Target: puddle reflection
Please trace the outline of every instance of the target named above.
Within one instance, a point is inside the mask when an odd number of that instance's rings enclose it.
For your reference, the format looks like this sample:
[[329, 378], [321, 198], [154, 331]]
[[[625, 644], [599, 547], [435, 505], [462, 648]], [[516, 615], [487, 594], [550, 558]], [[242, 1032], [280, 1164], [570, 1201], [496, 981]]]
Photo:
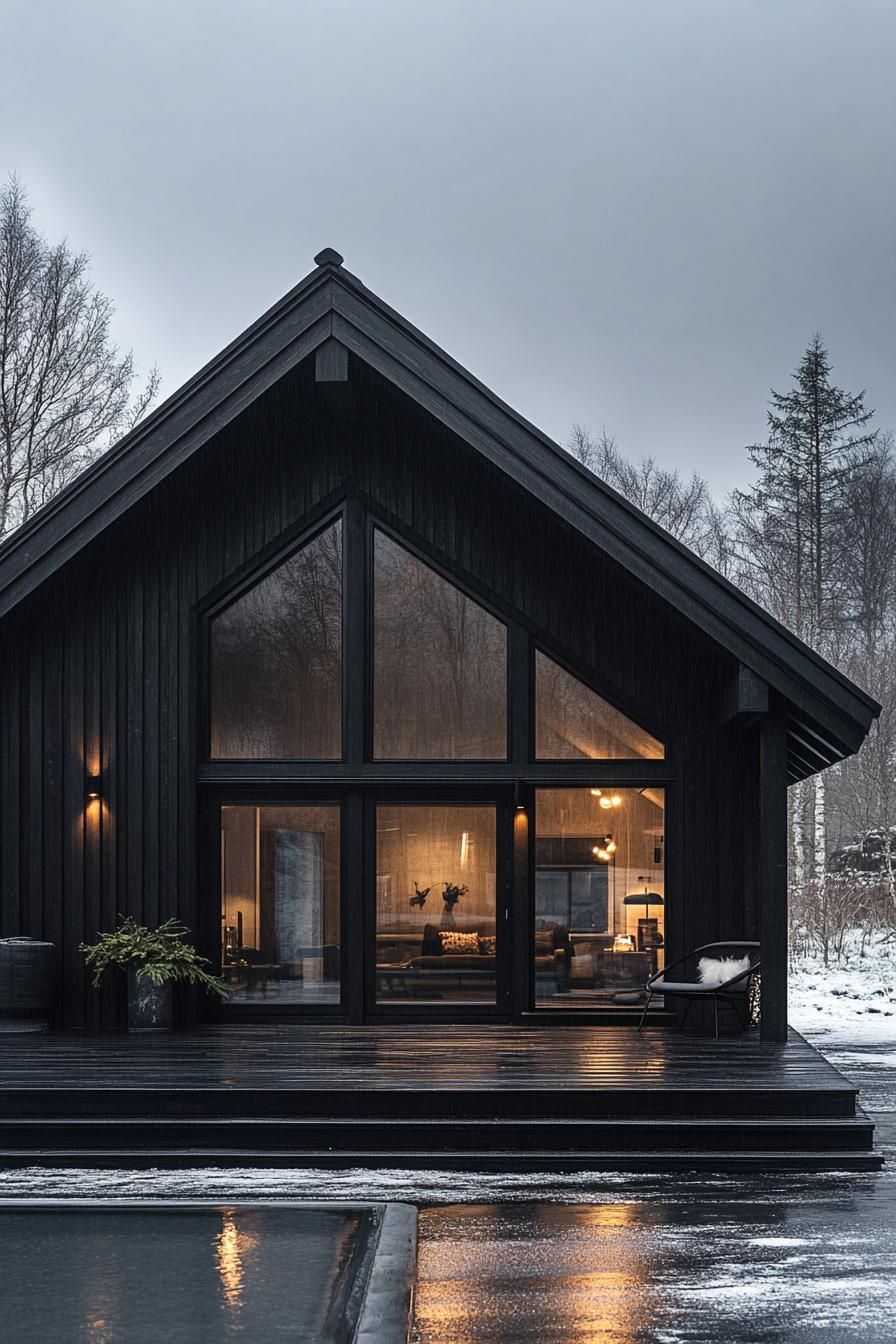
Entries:
[[738, 1344], [880, 1341], [896, 1338], [892, 1303], [896, 1281], [896, 1232], [891, 1183], [885, 1182], [878, 1199], [762, 1203], [714, 1200], [707, 1189], [701, 1201], [640, 1203], [472, 1205], [425, 1209], [421, 1214], [417, 1315], [418, 1344], [633, 1344], [683, 1344], [687, 1341]]
[[333, 1304], [353, 1253], [360, 1219], [350, 1211], [332, 1210], [208, 1208], [84, 1209], [62, 1205], [55, 1209], [22, 1206], [0, 1214], [0, 1338], [6, 1344], [200, 1344], [236, 1339], [319, 1343], [342, 1336], [331, 1329]]

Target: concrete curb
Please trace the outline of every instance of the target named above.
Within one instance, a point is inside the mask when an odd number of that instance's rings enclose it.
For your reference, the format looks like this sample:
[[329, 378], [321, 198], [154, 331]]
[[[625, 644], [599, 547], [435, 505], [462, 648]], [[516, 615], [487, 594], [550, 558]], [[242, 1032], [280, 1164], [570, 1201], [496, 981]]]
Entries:
[[417, 1242], [417, 1211], [411, 1204], [389, 1203], [384, 1206], [372, 1263], [353, 1339], [354, 1344], [408, 1344], [413, 1326], [413, 1315], [416, 1278]]

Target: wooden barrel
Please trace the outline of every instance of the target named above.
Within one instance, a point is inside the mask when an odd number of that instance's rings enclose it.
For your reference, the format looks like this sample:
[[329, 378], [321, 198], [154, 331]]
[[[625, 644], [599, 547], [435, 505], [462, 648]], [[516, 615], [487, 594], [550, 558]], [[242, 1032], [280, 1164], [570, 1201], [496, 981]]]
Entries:
[[54, 983], [54, 944], [22, 937], [0, 938], [0, 1032], [31, 1031], [46, 1031], [52, 1007]]

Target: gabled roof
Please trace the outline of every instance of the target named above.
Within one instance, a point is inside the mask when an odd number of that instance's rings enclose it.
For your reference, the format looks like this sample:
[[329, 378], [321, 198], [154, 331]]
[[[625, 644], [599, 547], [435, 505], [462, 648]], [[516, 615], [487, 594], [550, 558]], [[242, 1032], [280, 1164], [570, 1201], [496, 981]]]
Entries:
[[157, 409], [0, 545], [0, 618], [7, 613], [292, 368], [332, 337], [391, 381], [649, 587], [788, 700], [790, 777], [801, 778], [857, 750], [880, 708], [875, 701], [747, 597], [518, 414], [346, 270], [338, 253], [326, 248], [309, 275]]

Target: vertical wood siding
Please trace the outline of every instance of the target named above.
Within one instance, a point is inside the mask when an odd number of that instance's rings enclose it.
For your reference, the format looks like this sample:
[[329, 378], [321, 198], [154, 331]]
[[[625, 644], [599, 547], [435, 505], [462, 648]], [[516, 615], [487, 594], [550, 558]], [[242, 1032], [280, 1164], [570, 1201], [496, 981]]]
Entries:
[[[52, 938], [62, 952], [61, 1022], [72, 1027], [119, 1026], [121, 1006], [112, 986], [97, 994], [86, 985], [78, 943], [113, 925], [120, 911], [152, 923], [173, 914], [197, 926], [197, 766], [199, 759], [197, 605], [322, 503], [348, 488], [361, 491], [375, 510], [463, 577], [501, 611], [521, 613], [537, 638], [595, 678], [673, 745], [677, 783], [668, 796], [669, 941], [684, 947], [696, 937], [755, 935], [754, 861], [748, 835], [755, 820], [755, 734], [717, 724], [721, 690], [733, 667], [713, 644], [377, 375], [353, 361], [348, 385], [315, 385], [311, 360], [280, 383], [0, 625], [0, 931]], [[100, 768], [102, 802], [85, 809], [85, 773]]]

